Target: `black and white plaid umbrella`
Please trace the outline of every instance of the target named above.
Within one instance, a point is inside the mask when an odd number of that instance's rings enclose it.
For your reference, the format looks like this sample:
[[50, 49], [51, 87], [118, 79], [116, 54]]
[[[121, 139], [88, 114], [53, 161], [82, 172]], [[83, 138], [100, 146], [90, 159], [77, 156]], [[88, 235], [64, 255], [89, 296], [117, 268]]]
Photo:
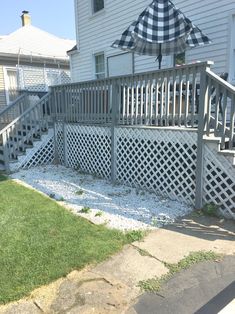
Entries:
[[159, 60], [159, 69], [160, 66], [162, 55], [178, 54], [190, 48], [203, 45], [210, 43], [209, 38], [202, 33], [200, 29], [196, 26], [178, 9], [174, 5], [170, 0], [154, 0], [139, 16], [137, 20], [133, 22], [123, 33], [120, 39], [115, 41], [112, 45], [113, 48], [117, 48], [138, 53], [143, 55], [158, 56]]

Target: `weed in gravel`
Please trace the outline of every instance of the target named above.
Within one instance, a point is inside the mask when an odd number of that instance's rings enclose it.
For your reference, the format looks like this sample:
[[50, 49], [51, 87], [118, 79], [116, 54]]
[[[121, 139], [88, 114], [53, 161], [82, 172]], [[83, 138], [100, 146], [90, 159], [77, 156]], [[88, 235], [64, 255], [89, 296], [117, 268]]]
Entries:
[[103, 215], [103, 212], [102, 211], [98, 211], [95, 215], [95, 217], [99, 217]]
[[87, 207], [85, 206], [78, 212], [87, 214], [91, 212], [91, 211], [90, 207]]
[[57, 200], [60, 201], [62, 201], [60, 202], [65, 201], [64, 197], [61, 197]]
[[148, 279], [149, 280], [140, 281], [138, 285], [143, 291], [153, 292], [157, 292], [161, 290], [163, 284], [168, 281], [171, 277], [182, 270], [188, 269], [188, 268], [197, 263], [207, 261], [217, 261], [221, 259], [222, 257], [223, 256], [212, 251], [198, 251], [196, 252], [191, 252], [188, 256], [184, 258], [180, 261], [178, 263], [174, 264], [163, 262], [165, 266], [169, 269], [168, 273], [158, 278], [157, 277]]
[[84, 193], [84, 191], [80, 189], [81, 190], [76, 191], [75, 194], [79, 196], [83, 195]]
[[208, 203], [210, 204], [205, 204], [202, 210], [202, 212], [204, 215], [218, 217], [219, 212], [218, 214], [218, 212], [219, 206], [212, 203]]

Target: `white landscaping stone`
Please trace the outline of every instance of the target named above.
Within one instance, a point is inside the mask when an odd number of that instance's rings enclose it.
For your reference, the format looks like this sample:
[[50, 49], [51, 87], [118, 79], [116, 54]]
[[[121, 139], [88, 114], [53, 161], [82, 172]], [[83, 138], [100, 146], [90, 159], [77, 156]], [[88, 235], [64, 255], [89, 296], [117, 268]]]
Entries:
[[[141, 190], [120, 185], [114, 185], [107, 180], [94, 177], [92, 175], [82, 174], [75, 170], [61, 166], [53, 165], [41, 166], [25, 170], [21, 170], [11, 175], [12, 178], [18, 179], [30, 185], [40, 191], [58, 200], [64, 200], [63, 205], [69, 207], [73, 212], [82, 216], [98, 224], [104, 223], [109, 227], [123, 230], [142, 229], [155, 228], [163, 224], [170, 223], [174, 221], [176, 217], [182, 216], [192, 211], [192, 208], [188, 205]], [[84, 207], [88, 207], [92, 210], [88, 213], [82, 213], [78, 212]], [[76, 192], [81, 190], [85, 193], [77, 196]]]

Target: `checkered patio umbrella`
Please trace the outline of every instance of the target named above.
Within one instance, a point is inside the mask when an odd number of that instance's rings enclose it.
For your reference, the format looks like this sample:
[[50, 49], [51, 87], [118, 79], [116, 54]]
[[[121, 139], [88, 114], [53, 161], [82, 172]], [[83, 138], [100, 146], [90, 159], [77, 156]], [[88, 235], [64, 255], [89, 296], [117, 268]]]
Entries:
[[115, 41], [112, 45], [113, 48], [119, 48], [123, 50], [130, 51], [143, 55], [158, 56], [160, 70], [161, 66], [162, 55], [176, 54], [181, 53], [190, 48], [207, 44], [211, 42], [209, 38], [202, 33], [200, 29], [196, 26], [178, 9], [174, 5], [170, 0], [154, 0], [139, 16], [137, 20], [131, 23], [131, 24], [122, 34], [120, 39]]

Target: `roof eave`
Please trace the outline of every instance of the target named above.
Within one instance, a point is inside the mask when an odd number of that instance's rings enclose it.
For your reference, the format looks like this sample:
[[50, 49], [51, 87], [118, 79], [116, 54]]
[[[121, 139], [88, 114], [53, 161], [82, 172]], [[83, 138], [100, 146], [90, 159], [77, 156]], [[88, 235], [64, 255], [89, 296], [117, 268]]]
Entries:
[[69, 59], [65, 59], [53, 57], [54, 58], [46, 57], [42, 56], [42, 57], [32, 55], [24, 55], [12, 54], [1, 52], [0, 53], [0, 60], [3, 61], [12, 61], [16, 60], [16, 64], [18, 61], [25, 61], [33, 63], [37, 63], [56, 64], [60, 63], [59, 64], [68, 66], [69, 64]]

